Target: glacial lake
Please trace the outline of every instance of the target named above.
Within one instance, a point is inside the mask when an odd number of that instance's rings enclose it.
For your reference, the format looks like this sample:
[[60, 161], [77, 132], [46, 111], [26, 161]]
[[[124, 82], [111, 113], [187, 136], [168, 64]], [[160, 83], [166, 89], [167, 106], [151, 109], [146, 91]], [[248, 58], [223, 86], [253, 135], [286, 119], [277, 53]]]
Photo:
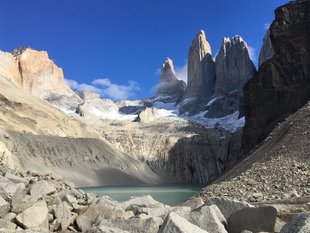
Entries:
[[106, 195], [117, 201], [125, 201], [129, 200], [133, 196], [141, 196], [150, 195], [156, 200], [168, 205], [173, 206], [177, 205], [185, 201], [189, 198], [197, 193], [201, 190], [203, 186], [197, 185], [155, 185], [149, 186], [151, 185], [146, 185], [140, 186], [112, 186], [92, 187], [88, 187], [80, 188], [86, 192], [93, 193], [100, 195]]

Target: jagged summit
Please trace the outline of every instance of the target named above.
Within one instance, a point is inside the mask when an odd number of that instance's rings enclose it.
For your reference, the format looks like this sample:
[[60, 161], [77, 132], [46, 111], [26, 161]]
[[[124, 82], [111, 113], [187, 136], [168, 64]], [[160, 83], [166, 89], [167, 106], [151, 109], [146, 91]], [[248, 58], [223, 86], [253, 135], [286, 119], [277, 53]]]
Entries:
[[212, 56], [211, 47], [206, 38], [204, 30], [200, 30], [196, 37], [193, 41], [188, 54], [188, 81], [186, 90], [183, 99], [190, 98], [206, 99], [210, 98], [213, 94], [213, 90], [215, 78], [215, 71], [214, 62]]
[[180, 80], [177, 79], [174, 67], [173, 61], [169, 58], [167, 58], [162, 65], [161, 73], [160, 78], [160, 83], [156, 93], [156, 97], [165, 97], [165, 101], [172, 102], [177, 101], [183, 96], [185, 89], [186, 85], [184, 81]]
[[232, 91], [237, 90], [241, 91], [244, 85], [255, 73], [256, 69], [253, 63], [250, 58], [248, 46], [241, 36], [237, 35], [232, 38], [223, 37], [222, 45], [216, 57], [215, 62], [216, 75], [215, 92], [215, 96], [219, 96], [227, 94]]

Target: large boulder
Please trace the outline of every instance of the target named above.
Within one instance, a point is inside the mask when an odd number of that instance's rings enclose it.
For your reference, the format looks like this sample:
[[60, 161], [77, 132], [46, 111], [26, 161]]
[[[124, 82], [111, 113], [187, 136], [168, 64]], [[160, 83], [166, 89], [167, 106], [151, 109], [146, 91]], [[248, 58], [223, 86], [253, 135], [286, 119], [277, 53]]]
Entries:
[[51, 194], [52, 193], [56, 191], [55, 187], [47, 182], [43, 180], [41, 180], [33, 184], [30, 190], [30, 194], [33, 200], [35, 201], [41, 198], [45, 195]]
[[208, 233], [208, 232], [194, 225], [188, 221], [184, 218], [172, 212], [167, 217], [165, 221], [161, 227], [159, 233], [194, 233], [192, 232], [199, 233]]
[[6, 201], [0, 196], [0, 218], [4, 216], [5, 214], [9, 212], [10, 208], [10, 204]]
[[205, 204], [210, 206], [212, 205], [216, 205], [219, 209], [225, 218], [226, 219], [228, 219], [230, 216], [238, 211], [243, 209], [247, 207], [254, 207], [246, 202], [242, 201], [231, 200], [227, 198], [223, 197], [211, 197], [205, 201]]
[[216, 205], [207, 206], [205, 205], [200, 208], [193, 211], [188, 215], [184, 216], [188, 221], [197, 226], [198, 226], [208, 232], [217, 233], [227, 233], [226, 228], [225, 230], [226, 221], [225, 217], [224, 217], [219, 209]]
[[160, 83], [157, 89], [156, 93], [156, 97], [162, 99], [162, 101], [169, 102], [175, 102], [179, 100], [183, 96], [186, 86], [185, 82], [181, 80], [178, 80], [174, 69], [173, 61], [169, 58], [167, 58], [163, 64], [161, 70]]
[[306, 213], [297, 214], [291, 221], [284, 225], [280, 232], [281, 233], [309, 233], [310, 231], [310, 212], [306, 212]]
[[286, 118], [286, 117], [300, 108], [310, 100], [310, 45], [309, 41], [310, 35], [310, 20], [309, 16], [310, 6], [310, 1], [292, 1], [276, 9], [274, 22], [270, 25], [270, 37], [274, 51], [272, 58], [262, 64], [259, 69], [258, 74], [253, 77], [245, 86], [244, 91], [244, 110], [246, 122], [243, 135], [243, 146], [246, 153], [259, 143], [272, 131], [276, 124]]
[[254, 232], [277, 232], [277, 210], [273, 207], [246, 207], [236, 212], [229, 217], [227, 221], [227, 231], [230, 233], [239, 233], [244, 230], [248, 230]]
[[48, 209], [47, 205], [45, 201], [41, 201], [36, 203], [32, 206], [23, 211], [22, 213], [16, 216], [16, 220], [18, 225], [26, 229], [34, 227], [40, 227], [48, 230], [49, 227], [48, 222]]

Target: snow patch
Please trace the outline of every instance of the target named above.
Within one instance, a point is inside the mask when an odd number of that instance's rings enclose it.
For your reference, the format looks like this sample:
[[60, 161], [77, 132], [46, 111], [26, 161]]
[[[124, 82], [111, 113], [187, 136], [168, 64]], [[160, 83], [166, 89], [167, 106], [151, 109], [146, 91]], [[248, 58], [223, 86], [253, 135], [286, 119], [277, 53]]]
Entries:
[[95, 116], [100, 117], [104, 119], [119, 120], [133, 120], [138, 116], [136, 115], [129, 115], [121, 114], [117, 111], [103, 112], [96, 108], [92, 108], [89, 112]]

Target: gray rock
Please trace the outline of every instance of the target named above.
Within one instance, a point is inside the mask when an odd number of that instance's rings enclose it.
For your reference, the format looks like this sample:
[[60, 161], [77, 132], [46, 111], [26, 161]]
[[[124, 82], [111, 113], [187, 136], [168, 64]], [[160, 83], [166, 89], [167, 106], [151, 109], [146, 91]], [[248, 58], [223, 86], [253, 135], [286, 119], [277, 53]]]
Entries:
[[1, 218], [4, 220], [8, 221], [12, 221], [14, 218], [15, 220], [16, 214], [11, 212], [6, 214]]
[[268, 29], [265, 36], [264, 36], [262, 48], [261, 48], [259, 56], [259, 66], [260, 66], [265, 62], [273, 57], [274, 53], [274, 48], [273, 50], [272, 43], [270, 37], [270, 30]]
[[198, 208], [202, 206], [203, 204], [204, 206], [204, 202], [202, 198], [200, 197], [194, 197], [196, 198], [192, 198], [180, 204], [180, 206], [185, 206], [189, 207], [193, 210]]
[[16, 228], [16, 224], [12, 223], [12, 222], [1, 219], [0, 220], [0, 229], [14, 229]]
[[128, 231], [122, 230], [118, 228], [110, 227], [103, 225], [98, 225], [100, 226], [93, 227], [89, 229], [86, 233], [129, 233]]
[[34, 204], [35, 201], [32, 199], [30, 195], [27, 195], [25, 190], [21, 188], [19, 188], [15, 193], [12, 198], [12, 203], [11, 201], [12, 207], [12, 212], [16, 213], [17, 214], [21, 213], [23, 211]]
[[55, 207], [54, 212], [55, 217], [57, 220], [56, 219], [56, 224], [59, 224], [60, 230], [66, 230], [69, 226], [71, 222], [71, 213], [70, 206], [66, 203], [68, 202], [62, 202]]
[[234, 113], [239, 110], [239, 106], [243, 101], [242, 91], [235, 90], [227, 94], [213, 99], [208, 103], [207, 107], [208, 110], [204, 117], [209, 118], [218, 118], [226, 116]]
[[6, 201], [0, 196], [0, 218], [2, 217], [9, 212], [10, 208], [10, 204]]
[[41, 198], [46, 195], [50, 194], [56, 191], [55, 187], [54, 187], [50, 184], [47, 182], [43, 180], [41, 180], [33, 184], [30, 190], [30, 194], [33, 200], [35, 200], [35, 201]]
[[15, 183], [22, 183], [27, 184], [28, 182], [28, 180], [19, 176], [13, 174], [9, 172], [6, 172], [5, 177], [6, 178], [12, 182]]
[[48, 230], [49, 226], [48, 225], [48, 210], [47, 205], [45, 201], [39, 201], [32, 206], [23, 211], [22, 213], [16, 216], [16, 218], [17, 224], [26, 229], [34, 227], [39, 227]]
[[193, 224], [200, 227], [208, 232], [217, 233], [227, 233], [226, 228], [225, 230], [226, 221], [225, 217], [224, 217], [219, 209], [216, 205], [207, 206], [205, 205], [200, 208], [193, 211], [187, 216], [185, 216], [186, 219]]
[[181, 80], [178, 80], [175, 72], [174, 69], [173, 61], [171, 59], [167, 58], [163, 64], [162, 66], [160, 79], [160, 83], [157, 89], [156, 96], [157, 97], [165, 97], [165, 102], [175, 102], [177, 101], [183, 96], [186, 86], [185, 82]]
[[238, 211], [230, 216], [227, 221], [227, 231], [230, 233], [239, 233], [243, 231], [243, 230], [247, 230], [255, 232], [275, 232], [276, 225], [277, 221], [277, 210], [273, 207], [257, 207], [255, 208], [247, 207]]
[[188, 54], [188, 80], [187, 85], [183, 99], [197, 98], [200, 99], [210, 99], [214, 92], [215, 76], [215, 66], [212, 57], [211, 47], [210, 46], [206, 39], [205, 32], [201, 29], [193, 41]]
[[100, 216], [104, 219], [115, 219], [119, 218], [120, 219], [128, 217], [124, 210], [119, 209], [115, 209], [117, 208], [106, 205], [100, 205], [96, 204], [85, 208], [80, 215], [76, 218], [76, 222], [79, 229], [83, 232], [87, 230], [94, 224], [97, 217]]
[[110, 227], [113, 227], [121, 229], [125, 231], [139, 233], [157, 233], [161, 224], [164, 223], [162, 219], [158, 217], [139, 218], [121, 219], [113, 219], [107, 220], [100, 217], [97, 218], [95, 225], [102, 225]]
[[241, 91], [245, 83], [250, 79], [251, 79], [256, 72], [256, 68], [250, 58], [247, 44], [240, 36], [236, 36], [231, 39], [227, 38], [223, 39], [222, 45], [216, 57], [215, 62], [216, 75], [215, 92], [215, 96], [225, 95], [232, 91], [237, 90]]
[[12, 198], [12, 197], [18, 189], [25, 189], [25, 184], [21, 183], [14, 183], [12, 182], [6, 178], [2, 176], [0, 176], [0, 195], [6, 198]]
[[194, 225], [188, 221], [184, 218], [172, 212], [167, 217], [165, 221], [161, 227], [159, 233], [194, 233], [192, 232], [199, 233], [206, 233], [208, 232]]
[[280, 232], [281, 233], [309, 233], [310, 231], [310, 212], [306, 212], [306, 213], [297, 214], [291, 221], [284, 225]]
[[246, 202], [242, 201], [240, 201], [230, 200], [230, 199], [223, 197], [212, 197], [205, 201], [205, 204], [208, 205], [216, 205], [219, 209], [225, 218], [226, 219], [228, 219], [230, 216], [238, 211], [247, 207], [254, 207]]

